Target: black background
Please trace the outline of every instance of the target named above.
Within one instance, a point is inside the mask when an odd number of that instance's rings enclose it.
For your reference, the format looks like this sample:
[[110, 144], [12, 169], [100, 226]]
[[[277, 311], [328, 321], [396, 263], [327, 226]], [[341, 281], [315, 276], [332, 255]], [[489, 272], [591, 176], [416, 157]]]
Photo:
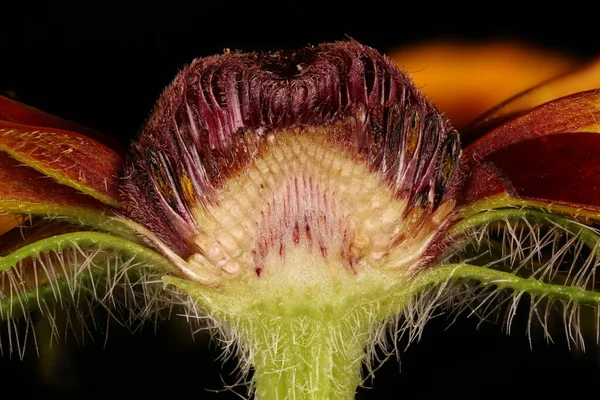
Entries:
[[[270, 5], [223, 2], [209, 4], [171, 1], [162, 5], [90, 3], [83, 5], [48, 2], [9, 6], [5, 1], [0, 12], [0, 94], [15, 96], [22, 101], [65, 118], [97, 128], [127, 143], [144, 121], [161, 90], [183, 65], [198, 57], [220, 53], [225, 49], [262, 50], [297, 47], [350, 37], [383, 51], [435, 37], [475, 41], [501, 39], [524, 41], [546, 48], [588, 58], [600, 54], [593, 12], [570, 3], [557, 10], [545, 6], [525, 12], [524, 5], [486, 2], [485, 7], [395, 2], [389, 5], [376, 1], [334, 4], [297, 2], [281, 2]], [[586, 393], [600, 377], [597, 352], [592, 342], [586, 353], [570, 352], [557, 330], [557, 344], [547, 346], [540, 336], [534, 338], [531, 350], [522, 318], [518, 319], [509, 337], [497, 325], [485, 324], [476, 329], [476, 321], [464, 317], [446, 331], [447, 323], [442, 316], [429, 324], [421, 341], [402, 353], [402, 372], [395, 361], [386, 362], [369, 389], [360, 390], [359, 398], [382, 398], [450, 396], [473, 398], [491, 394], [500, 397], [527, 394], [551, 398], [561, 390], [569, 390], [572, 395]], [[69, 341], [68, 354], [52, 367], [55, 379], [42, 379], [34, 351], [29, 351], [25, 361], [0, 357], [0, 381], [4, 388], [14, 388], [20, 394], [77, 395], [81, 398], [98, 398], [130, 392], [149, 394], [168, 391], [173, 399], [186, 393], [196, 398], [237, 398], [235, 394], [211, 392], [235, 381], [230, 363], [221, 368], [218, 350], [201, 335], [193, 344], [189, 336], [166, 326], [155, 334], [152, 328], [134, 336], [114, 325], [105, 346], [102, 336], [81, 346]]]

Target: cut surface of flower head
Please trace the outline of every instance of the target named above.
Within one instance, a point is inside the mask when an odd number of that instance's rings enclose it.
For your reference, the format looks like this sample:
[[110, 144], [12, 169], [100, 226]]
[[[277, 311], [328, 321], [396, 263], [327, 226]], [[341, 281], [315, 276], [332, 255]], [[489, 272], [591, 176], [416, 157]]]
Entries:
[[185, 274], [198, 281], [216, 285], [229, 278], [258, 279], [291, 271], [300, 277], [315, 266], [331, 274], [361, 275], [371, 270], [392, 270], [407, 274], [424, 265], [427, 248], [454, 208], [453, 189], [459, 146], [457, 134], [390, 61], [373, 50], [352, 42], [308, 48], [289, 53], [249, 54], [234, 53], [198, 60], [184, 70], [165, 91], [134, 149], [127, 173], [132, 178], [125, 188], [124, 204], [130, 217], [156, 233], [157, 238], [176, 253], [176, 260]]

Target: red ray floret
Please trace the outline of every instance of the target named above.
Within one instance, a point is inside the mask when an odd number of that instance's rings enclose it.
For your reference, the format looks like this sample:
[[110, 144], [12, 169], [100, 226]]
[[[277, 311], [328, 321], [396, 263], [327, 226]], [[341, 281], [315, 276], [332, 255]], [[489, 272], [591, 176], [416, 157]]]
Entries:
[[[510, 181], [514, 189], [514, 193], [521, 197], [551, 204], [555, 203], [588, 210], [595, 212], [600, 211], [600, 136], [600, 91], [594, 90], [574, 94], [545, 103], [514, 118], [481, 135], [464, 150], [463, 169], [468, 170], [466, 188], [471, 187], [471, 193], [465, 193], [465, 197], [469, 197], [471, 201], [498, 193], [498, 179]], [[491, 179], [479, 179], [473, 171], [483, 168], [478, 163], [492, 163], [502, 176]], [[473, 195], [475, 189], [479, 194]]]
[[[22, 168], [33, 168], [46, 177], [46, 181], [39, 183], [41, 187], [48, 187], [55, 184], [57, 194], [67, 190], [59, 186], [64, 185], [86, 194], [112, 206], [118, 206], [118, 176], [122, 163], [122, 158], [116, 151], [77, 131], [64, 130], [64, 126], [87, 132], [85, 129], [9, 99], [0, 98], [0, 149], [22, 165]], [[37, 201], [43, 203], [49, 198], [40, 190]], [[11, 184], [5, 181], [3, 185]]]

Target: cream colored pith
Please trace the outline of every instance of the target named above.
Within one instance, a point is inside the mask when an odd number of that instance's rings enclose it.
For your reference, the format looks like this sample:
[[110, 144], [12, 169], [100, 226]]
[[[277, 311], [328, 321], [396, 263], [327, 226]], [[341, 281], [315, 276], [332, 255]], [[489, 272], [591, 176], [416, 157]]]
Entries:
[[[293, 264], [302, 263], [301, 254], [306, 254], [306, 262], [314, 263], [318, 247], [312, 241], [322, 238], [326, 249], [321, 255], [333, 274], [343, 271], [350, 273], [362, 273], [373, 268], [392, 268], [406, 271], [416, 264], [439, 227], [453, 207], [449, 204], [442, 205], [424, 225], [419, 223], [423, 210], [417, 207], [405, 214], [406, 199], [396, 199], [388, 184], [355, 157], [325, 142], [318, 127], [299, 132], [291, 131], [269, 136], [259, 154], [248, 167], [228, 180], [220, 190], [218, 204], [207, 208], [196, 207], [194, 217], [200, 234], [194, 239], [201, 252], [188, 257], [189, 268], [215, 285], [224, 279], [244, 276], [248, 277], [276, 273], [283, 268], [296, 268], [288, 265], [291, 260], [282, 255], [282, 247], [293, 254]], [[297, 220], [307, 221], [297, 241], [292, 240], [289, 231]], [[349, 257], [353, 260], [352, 268], [348, 268]], [[260, 262], [257, 266], [257, 253], [261, 253]]]

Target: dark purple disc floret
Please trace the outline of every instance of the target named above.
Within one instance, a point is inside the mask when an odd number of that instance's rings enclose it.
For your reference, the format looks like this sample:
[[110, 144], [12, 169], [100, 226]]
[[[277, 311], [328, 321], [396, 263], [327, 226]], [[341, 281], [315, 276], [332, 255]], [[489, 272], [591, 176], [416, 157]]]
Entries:
[[383, 177], [396, 197], [407, 199], [411, 208], [420, 207], [426, 211], [423, 218], [435, 211], [442, 200], [453, 197], [457, 183], [457, 166], [460, 150], [458, 133], [393, 62], [373, 49], [351, 40], [288, 51], [265, 53], [230, 53], [195, 60], [179, 74], [159, 99], [138, 140], [133, 144], [124, 174], [122, 198], [127, 216], [147, 227], [180, 256], [185, 257], [197, 251], [193, 239], [201, 228], [195, 225], [192, 210], [197, 207], [209, 207], [218, 202], [218, 190], [226, 179], [247, 166], [257, 155], [267, 135], [289, 128], [313, 127], [324, 126], [327, 144], [340, 149]]

